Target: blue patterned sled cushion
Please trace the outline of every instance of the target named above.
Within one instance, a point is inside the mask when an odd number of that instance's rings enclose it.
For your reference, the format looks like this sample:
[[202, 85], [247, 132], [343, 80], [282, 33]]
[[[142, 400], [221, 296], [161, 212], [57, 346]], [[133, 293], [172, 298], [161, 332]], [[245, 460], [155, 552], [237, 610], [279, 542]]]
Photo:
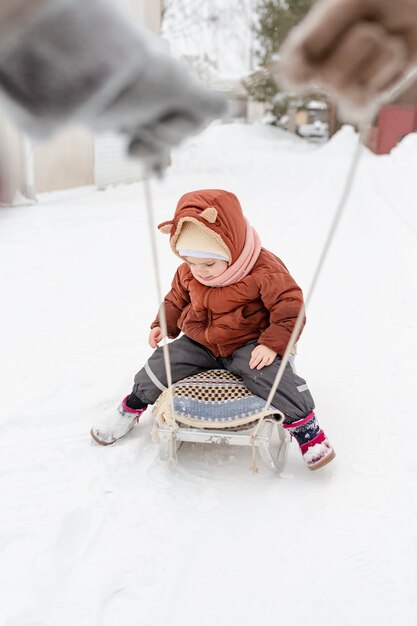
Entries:
[[[186, 378], [173, 384], [173, 402], [176, 422], [199, 428], [213, 428], [218, 429], [242, 427], [250, 428], [255, 425], [265, 405], [265, 400], [251, 393], [245, 386], [241, 378], [225, 370], [210, 370]], [[154, 411], [159, 422], [168, 422], [172, 412], [168, 393], [166, 390], [157, 401]], [[271, 406], [266, 415], [273, 415], [277, 411]]]

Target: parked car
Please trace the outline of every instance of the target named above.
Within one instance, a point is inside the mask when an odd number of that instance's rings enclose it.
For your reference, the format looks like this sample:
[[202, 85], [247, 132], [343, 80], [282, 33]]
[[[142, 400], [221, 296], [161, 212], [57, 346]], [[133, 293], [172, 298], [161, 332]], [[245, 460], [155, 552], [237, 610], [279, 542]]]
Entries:
[[313, 122], [299, 125], [297, 129], [297, 133], [301, 136], [308, 139], [317, 140], [322, 140], [324, 141], [328, 139], [329, 131], [328, 123], [324, 122], [320, 120], [316, 120]]

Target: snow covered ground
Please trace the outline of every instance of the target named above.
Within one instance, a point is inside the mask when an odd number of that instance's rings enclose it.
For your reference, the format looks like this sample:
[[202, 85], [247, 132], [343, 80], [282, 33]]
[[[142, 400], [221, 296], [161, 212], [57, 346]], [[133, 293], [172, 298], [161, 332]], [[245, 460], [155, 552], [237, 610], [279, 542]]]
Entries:
[[[417, 135], [407, 137], [390, 156], [378, 157], [364, 151], [351, 197], [308, 314], [308, 323], [299, 345], [298, 372], [307, 379], [315, 397], [319, 418], [337, 449], [337, 459], [322, 471], [309, 473], [293, 443], [286, 468], [281, 478], [260, 465], [260, 474], [250, 474], [250, 450], [182, 446], [179, 467], [173, 471], [160, 462], [150, 436], [152, 421], [149, 411], [126, 439], [107, 449], [95, 445], [89, 438], [90, 423], [112, 409], [130, 389], [133, 375], [148, 357], [147, 331], [156, 309], [142, 184], [96, 192], [90, 188], [41, 196], [39, 205], [0, 210], [0, 435], [0, 572], [1, 626], [130, 626], [239, 624], [243, 625], [413, 625], [417, 608], [417, 442], [416, 330], [417, 290]], [[195, 188], [217, 187], [235, 191], [266, 246], [280, 255], [306, 292], [343, 185], [357, 139], [352, 130], [345, 127], [330, 143], [318, 148], [270, 127], [213, 126], [177, 153], [164, 180], [152, 184], [157, 222], [170, 218], [180, 194]], [[165, 290], [177, 265], [166, 237], [157, 233]]]

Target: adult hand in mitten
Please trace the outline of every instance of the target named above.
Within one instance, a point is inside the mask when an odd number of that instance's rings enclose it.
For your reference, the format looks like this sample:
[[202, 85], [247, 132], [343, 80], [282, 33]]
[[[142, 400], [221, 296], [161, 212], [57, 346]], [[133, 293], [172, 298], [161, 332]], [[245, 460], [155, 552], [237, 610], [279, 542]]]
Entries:
[[222, 97], [204, 88], [189, 76], [180, 63], [175, 61], [162, 50], [158, 39], [144, 30], [134, 26], [106, 0], [18, 0], [19, 11], [0, 13], [0, 96], [19, 124], [32, 135], [45, 136], [66, 122], [73, 121], [84, 123], [97, 130], [114, 130], [126, 135], [130, 152], [154, 167], [163, 162], [166, 151], [222, 113], [226, 104]]
[[223, 97], [201, 86], [189, 76], [181, 64], [171, 59], [168, 55], [156, 52], [152, 57], [148, 58], [145, 68], [141, 68], [136, 76], [132, 76], [130, 82], [100, 114], [97, 124], [97, 128], [111, 128], [116, 127], [122, 132], [129, 136], [129, 153], [143, 160], [152, 166], [157, 166], [168, 149], [179, 144], [184, 138], [198, 132], [210, 121], [220, 116], [226, 109]]
[[392, 91], [405, 77], [411, 68], [417, 65], [417, 0], [323, 0], [315, 6], [301, 23], [293, 29], [281, 49], [281, 61], [275, 69], [278, 80], [287, 87], [300, 91], [310, 85], [320, 85], [338, 98], [345, 117], [358, 120], [367, 115], [377, 101], [386, 99]]

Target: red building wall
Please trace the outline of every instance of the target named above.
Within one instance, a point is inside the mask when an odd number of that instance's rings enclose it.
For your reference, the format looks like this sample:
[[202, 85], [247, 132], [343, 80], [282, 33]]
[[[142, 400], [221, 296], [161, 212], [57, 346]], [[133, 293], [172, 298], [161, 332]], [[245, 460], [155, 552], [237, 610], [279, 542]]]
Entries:
[[417, 107], [413, 105], [398, 105], [391, 105], [383, 106], [380, 111], [377, 125], [378, 131], [375, 144], [371, 148], [378, 154], [387, 154], [403, 137], [411, 132], [417, 131]]

